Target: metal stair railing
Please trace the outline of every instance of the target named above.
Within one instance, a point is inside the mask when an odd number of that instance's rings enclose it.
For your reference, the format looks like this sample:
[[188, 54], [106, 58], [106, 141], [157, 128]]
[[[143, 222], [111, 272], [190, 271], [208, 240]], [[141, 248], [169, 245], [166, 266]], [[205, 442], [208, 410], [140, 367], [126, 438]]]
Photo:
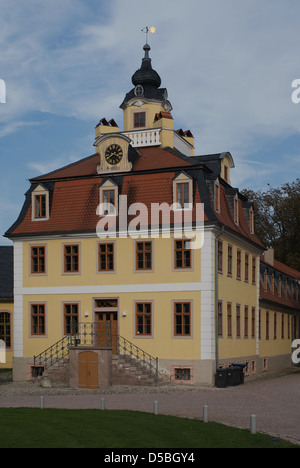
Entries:
[[41, 375], [43, 371], [54, 365], [58, 362], [64, 359], [67, 359], [69, 355], [69, 350], [70, 346], [75, 345], [76, 340], [73, 335], [68, 335], [44, 351], [39, 355], [34, 357], [34, 372], [36, 376]]
[[[113, 335], [111, 322], [106, 322], [105, 326], [100, 329], [99, 323], [80, 323], [73, 327], [72, 334], [66, 336], [47, 349], [37, 356], [34, 356], [34, 368], [33, 370], [34, 376], [42, 375], [45, 370], [50, 368], [60, 361], [69, 358], [69, 347], [92, 346], [112, 347]], [[158, 358], [155, 358], [120, 335], [117, 335], [117, 346], [118, 354], [128, 356], [143, 367], [146, 372], [158, 382], [159, 371], [158, 370]]]
[[154, 377], [156, 384], [158, 381], [159, 372], [158, 369], [158, 357], [155, 358], [123, 337], [118, 334], [118, 354], [121, 355], [130, 356], [130, 358], [134, 360], [138, 363], [148, 372], [151, 377]]
[[37, 376], [42, 374], [43, 371], [54, 365], [58, 362], [69, 357], [69, 348], [72, 346], [94, 346], [100, 343], [101, 339], [101, 346], [108, 347], [112, 346], [112, 339], [111, 322], [106, 322], [104, 327], [100, 330], [98, 323], [84, 323], [74, 324], [71, 334], [66, 336], [47, 349], [37, 356], [34, 356], [34, 372]]

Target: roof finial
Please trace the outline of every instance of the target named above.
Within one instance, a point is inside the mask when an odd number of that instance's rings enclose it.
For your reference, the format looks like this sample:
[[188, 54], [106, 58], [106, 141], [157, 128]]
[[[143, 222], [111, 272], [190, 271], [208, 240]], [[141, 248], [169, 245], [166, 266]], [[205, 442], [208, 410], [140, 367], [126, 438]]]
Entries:
[[142, 32], [146, 34], [146, 42], [148, 45], [148, 35], [149, 33], [154, 34], [156, 33], [156, 28], [153, 26], [149, 28], [147, 25], [146, 27], [142, 29]]

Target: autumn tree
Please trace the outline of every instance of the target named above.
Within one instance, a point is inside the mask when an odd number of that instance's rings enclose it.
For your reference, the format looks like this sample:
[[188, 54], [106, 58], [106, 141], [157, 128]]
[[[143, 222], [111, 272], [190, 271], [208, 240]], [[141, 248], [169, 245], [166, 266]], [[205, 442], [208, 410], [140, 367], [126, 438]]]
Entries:
[[269, 187], [267, 191], [260, 190], [256, 192], [251, 190], [243, 190], [243, 193], [249, 200], [254, 202], [255, 214], [255, 225], [256, 233], [267, 248], [272, 247], [275, 251], [275, 258], [279, 261], [299, 271], [300, 271], [300, 178], [294, 182], [285, 184], [278, 188]]

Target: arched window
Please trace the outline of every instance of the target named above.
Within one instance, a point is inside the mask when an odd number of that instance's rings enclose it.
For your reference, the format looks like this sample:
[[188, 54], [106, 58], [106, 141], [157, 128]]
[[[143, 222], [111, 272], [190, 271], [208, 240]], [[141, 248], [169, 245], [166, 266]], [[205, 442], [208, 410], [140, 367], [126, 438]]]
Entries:
[[5, 311], [0, 311], [0, 340], [3, 340], [6, 346], [6, 348], [10, 348], [11, 346], [11, 315], [9, 312]]

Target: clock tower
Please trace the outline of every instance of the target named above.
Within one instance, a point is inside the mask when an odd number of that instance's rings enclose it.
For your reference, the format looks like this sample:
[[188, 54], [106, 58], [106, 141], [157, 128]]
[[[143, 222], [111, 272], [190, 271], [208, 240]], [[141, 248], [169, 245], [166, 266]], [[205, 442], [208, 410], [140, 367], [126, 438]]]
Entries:
[[152, 68], [151, 59], [149, 55], [151, 48], [147, 43], [143, 49], [145, 53], [142, 63], [141, 68], [136, 71], [132, 77], [132, 83], [134, 87], [130, 92], [126, 94], [125, 98], [120, 107], [124, 113], [124, 131], [126, 132], [143, 129], [153, 128], [156, 118], [161, 112], [170, 113], [172, 109], [172, 105], [168, 100], [168, 96], [167, 89], [161, 87], [161, 79], [158, 73]]
[[125, 135], [121, 133], [109, 133], [104, 135], [101, 135], [96, 139], [95, 144], [97, 152], [100, 156], [100, 164], [97, 169], [99, 174], [103, 173], [114, 172], [126, 172], [132, 170], [132, 164], [129, 160], [130, 144], [131, 140]]
[[161, 88], [161, 79], [158, 73], [153, 69], [150, 54], [151, 48], [147, 42], [143, 48], [144, 52], [141, 67], [133, 74], [132, 79], [133, 88], [127, 93], [120, 107], [123, 111], [124, 130], [120, 132], [119, 128], [113, 119], [108, 122], [105, 118], [100, 121], [96, 128], [96, 137], [94, 145], [100, 157], [100, 164], [98, 168], [98, 174], [113, 172], [124, 172], [132, 170], [132, 159], [138, 156], [140, 149], [147, 147], [173, 148], [188, 156], [194, 156], [194, 138], [190, 131], [185, 132], [181, 129], [174, 132], [174, 122], [171, 112], [173, 107], [168, 99], [168, 93], [166, 88]]

